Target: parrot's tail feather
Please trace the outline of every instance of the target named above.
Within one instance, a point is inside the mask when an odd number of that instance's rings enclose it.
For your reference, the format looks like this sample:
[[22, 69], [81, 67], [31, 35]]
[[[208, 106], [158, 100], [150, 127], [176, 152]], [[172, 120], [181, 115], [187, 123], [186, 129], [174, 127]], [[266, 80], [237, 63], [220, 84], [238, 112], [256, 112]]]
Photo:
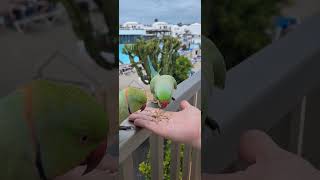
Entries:
[[148, 62], [149, 68], [151, 72], [151, 78], [154, 78], [157, 74], [158, 76], [158, 73], [154, 68], [150, 60], [149, 55], [148, 57]]

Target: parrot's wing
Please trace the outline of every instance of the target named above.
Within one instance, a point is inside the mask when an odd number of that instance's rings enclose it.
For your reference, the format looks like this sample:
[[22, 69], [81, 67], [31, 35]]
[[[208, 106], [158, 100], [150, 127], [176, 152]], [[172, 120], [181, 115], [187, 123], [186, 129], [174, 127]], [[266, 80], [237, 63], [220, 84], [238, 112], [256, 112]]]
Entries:
[[173, 83], [173, 88], [176, 89], [177, 87], [177, 82], [173, 76], [167, 75], [167, 76], [169, 80], [169, 81]]

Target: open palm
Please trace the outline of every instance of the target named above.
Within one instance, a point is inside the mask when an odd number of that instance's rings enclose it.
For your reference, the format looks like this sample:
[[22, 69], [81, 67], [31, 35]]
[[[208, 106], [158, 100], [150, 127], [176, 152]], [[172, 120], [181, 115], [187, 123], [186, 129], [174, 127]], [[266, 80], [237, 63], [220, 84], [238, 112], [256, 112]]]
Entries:
[[148, 107], [144, 111], [140, 112], [136, 112], [129, 116], [129, 120], [133, 122], [136, 126], [148, 129], [154, 133], [159, 135], [163, 137], [177, 142], [189, 144], [195, 147], [200, 148], [201, 144], [201, 111], [195, 107], [191, 105], [186, 101], [182, 101], [180, 105], [182, 110], [178, 112], [168, 112], [170, 111], [160, 113], [158, 109]]

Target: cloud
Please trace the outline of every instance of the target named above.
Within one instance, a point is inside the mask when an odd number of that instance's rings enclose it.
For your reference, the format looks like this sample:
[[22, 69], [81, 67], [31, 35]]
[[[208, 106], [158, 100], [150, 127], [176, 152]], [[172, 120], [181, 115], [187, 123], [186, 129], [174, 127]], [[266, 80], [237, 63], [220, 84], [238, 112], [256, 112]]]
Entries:
[[143, 23], [151, 23], [157, 17], [160, 21], [164, 21], [172, 23], [176, 23], [181, 22], [186, 23], [201, 22], [201, 0], [120, 0], [120, 23], [128, 21], [137, 21]]

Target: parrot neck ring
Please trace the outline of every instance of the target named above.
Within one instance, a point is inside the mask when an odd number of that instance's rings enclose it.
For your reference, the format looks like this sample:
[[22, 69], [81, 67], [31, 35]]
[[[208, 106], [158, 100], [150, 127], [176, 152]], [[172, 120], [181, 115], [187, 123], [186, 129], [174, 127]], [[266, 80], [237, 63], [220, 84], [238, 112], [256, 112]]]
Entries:
[[125, 97], [128, 108], [129, 115], [130, 114], [132, 114], [132, 112], [130, 108], [130, 106], [128, 100], [128, 89], [126, 89], [125, 92]]
[[48, 179], [45, 173], [42, 161], [41, 150], [40, 144], [38, 139], [34, 125], [33, 116], [32, 111], [33, 113], [32, 104], [32, 88], [33, 87], [29, 86], [24, 89], [25, 91], [25, 109], [24, 113], [25, 119], [30, 131], [30, 136], [34, 147], [35, 153], [35, 161], [37, 170], [41, 180], [46, 180]]

